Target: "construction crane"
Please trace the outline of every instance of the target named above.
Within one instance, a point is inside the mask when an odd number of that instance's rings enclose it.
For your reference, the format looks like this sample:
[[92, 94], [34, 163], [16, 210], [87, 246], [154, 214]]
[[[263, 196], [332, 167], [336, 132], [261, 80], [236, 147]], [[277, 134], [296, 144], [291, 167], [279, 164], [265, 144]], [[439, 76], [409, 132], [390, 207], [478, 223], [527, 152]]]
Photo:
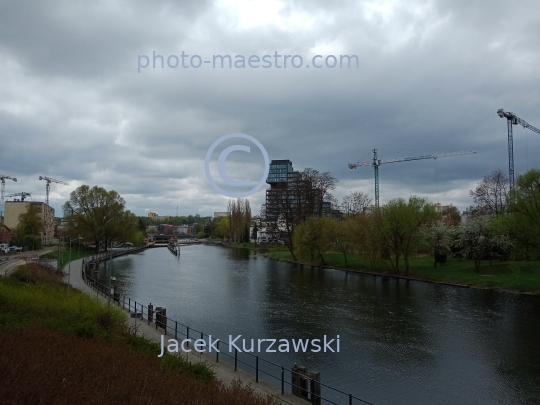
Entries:
[[502, 108], [497, 110], [497, 115], [501, 118], [507, 118], [508, 136], [508, 145], [509, 167], [509, 181], [510, 189], [513, 189], [514, 185], [514, 167], [513, 144], [513, 134], [512, 125], [516, 125], [519, 124], [526, 128], [539, 134], [540, 134], [540, 129], [537, 128], [531, 125], [511, 112], [505, 112]]
[[469, 154], [475, 154], [476, 152], [471, 150], [469, 151], [463, 151], [439, 154], [434, 154], [403, 158], [384, 160], [379, 160], [377, 156], [377, 149], [373, 149], [373, 158], [372, 162], [358, 162], [353, 164], [349, 163], [348, 166], [351, 169], [355, 169], [360, 166], [371, 166], [374, 168], [375, 186], [375, 197], [376, 207], [379, 207], [379, 166], [383, 164], [403, 162], [426, 159], [435, 159], [443, 157], [448, 157]]
[[22, 193], [17, 193], [6, 195], [7, 198], [12, 197], [21, 197], [21, 201], [25, 202], [24, 201], [26, 197], [31, 197], [31, 194], [27, 192], [20, 192]]
[[65, 185], [69, 185], [68, 183], [58, 180], [49, 177], [43, 176], [39, 176], [39, 180], [42, 180], [46, 181], [46, 204], [49, 205], [49, 196], [50, 186], [51, 182], [52, 182]]
[[14, 181], [14, 182], [18, 182], [16, 178], [5, 175], [0, 174], [1, 186], [1, 199], [0, 204], [1, 202], [0, 209], [0, 218], [4, 218], [4, 208], [5, 190], [5, 181], [6, 179], [10, 179]]

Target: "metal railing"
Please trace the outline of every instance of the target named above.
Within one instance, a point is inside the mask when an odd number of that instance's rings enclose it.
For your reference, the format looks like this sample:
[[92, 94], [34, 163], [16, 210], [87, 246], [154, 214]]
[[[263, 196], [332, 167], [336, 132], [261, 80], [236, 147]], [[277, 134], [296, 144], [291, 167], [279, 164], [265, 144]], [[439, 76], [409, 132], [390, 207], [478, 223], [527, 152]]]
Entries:
[[[218, 350], [215, 354], [215, 361], [226, 360], [234, 367], [234, 371], [241, 369], [246, 372], [254, 374], [257, 383], [262, 375], [267, 381], [278, 385], [281, 389], [281, 394], [291, 393], [294, 386], [306, 395], [303, 397], [313, 404], [324, 404], [347, 405], [361, 404], [374, 405], [351, 394], [322, 383], [308, 378], [310, 384], [300, 386], [292, 384], [293, 374], [306, 378], [305, 374], [295, 372], [283, 366], [250, 353], [239, 351], [235, 347], [233, 351], [229, 344], [224, 341], [219, 340], [216, 345]], [[82, 268], [82, 276], [84, 281], [95, 290], [97, 295], [101, 294], [105, 297], [112, 297], [114, 302], [131, 313], [135, 313], [135, 319], [147, 320], [148, 325], [154, 323], [156, 329], [162, 329], [165, 335], [178, 340], [178, 336], [193, 340], [211, 338], [209, 335], [188, 326], [171, 318], [164, 316], [158, 321], [155, 307], [150, 308], [123, 294], [112, 294], [112, 290], [87, 274], [86, 267], [92, 263], [99, 263], [89, 259]], [[314, 383], [328, 391], [327, 397], [312, 392], [308, 395], [309, 387]], [[110, 258], [110, 254], [97, 256], [96, 259], [103, 260]], [[191, 345], [186, 341], [188, 348]], [[216, 336], [212, 335], [215, 341]], [[224, 348], [229, 350], [222, 350]]]

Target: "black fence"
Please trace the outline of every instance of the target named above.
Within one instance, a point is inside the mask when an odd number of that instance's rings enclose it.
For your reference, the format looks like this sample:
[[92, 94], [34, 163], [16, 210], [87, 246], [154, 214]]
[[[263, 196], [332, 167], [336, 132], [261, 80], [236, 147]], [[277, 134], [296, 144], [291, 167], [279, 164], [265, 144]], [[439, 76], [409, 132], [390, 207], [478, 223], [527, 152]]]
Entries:
[[[232, 348], [227, 342], [219, 340], [216, 344], [215, 362], [225, 361], [234, 366], [235, 371], [240, 369], [255, 376], [256, 383], [263, 379], [280, 388], [282, 394], [291, 393], [302, 398], [315, 405], [330, 404], [340, 405], [373, 404], [348, 393], [319, 382], [319, 376], [308, 372], [305, 368], [296, 365], [290, 369], [250, 353], [242, 352]], [[99, 294], [110, 298], [113, 302], [132, 313], [134, 318], [146, 321], [148, 325], [154, 324], [156, 329], [162, 330], [165, 335], [175, 339], [211, 339], [209, 335], [167, 317], [164, 308], [144, 305], [124, 295], [117, 293], [115, 288], [110, 289], [87, 274], [87, 267], [97, 270], [99, 260], [107, 260], [111, 256], [101, 255], [100, 257], [90, 258], [83, 267], [82, 276], [84, 281]], [[187, 342], [186, 347], [194, 347]], [[216, 337], [212, 335], [214, 342]]]

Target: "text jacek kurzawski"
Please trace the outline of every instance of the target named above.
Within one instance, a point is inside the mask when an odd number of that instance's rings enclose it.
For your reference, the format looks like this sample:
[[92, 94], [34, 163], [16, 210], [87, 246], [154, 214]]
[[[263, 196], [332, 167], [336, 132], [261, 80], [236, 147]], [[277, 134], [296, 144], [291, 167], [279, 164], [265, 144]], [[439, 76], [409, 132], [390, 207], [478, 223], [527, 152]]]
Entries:
[[[254, 353], [298, 352], [310, 352], [314, 353], [325, 352], [340, 352], [340, 346], [339, 335], [331, 339], [325, 335], [320, 339], [243, 339], [241, 335], [233, 336], [229, 334], [228, 347], [228, 351], [232, 353], [235, 349], [239, 352]], [[165, 352], [173, 353], [177, 353], [181, 351], [186, 353], [194, 351], [201, 353], [206, 352], [221, 352], [219, 349], [219, 339], [212, 339], [212, 335], [208, 336], [208, 340], [200, 339], [187, 339], [181, 340], [173, 339], [169, 339], [165, 343], [165, 338], [162, 334], [161, 339], [161, 353], [157, 357], [162, 357]]]

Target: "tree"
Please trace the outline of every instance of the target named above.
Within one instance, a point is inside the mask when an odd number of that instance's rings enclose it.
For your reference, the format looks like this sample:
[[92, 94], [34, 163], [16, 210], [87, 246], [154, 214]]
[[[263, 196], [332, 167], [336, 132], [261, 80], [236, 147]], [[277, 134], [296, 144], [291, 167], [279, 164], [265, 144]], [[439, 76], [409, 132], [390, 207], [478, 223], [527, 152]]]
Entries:
[[255, 223], [253, 228], [251, 232], [251, 239], [257, 241], [257, 233], [259, 229], [256, 223]]
[[382, 217], [382, 213], [380, 209], [370, 213], [358, 215], [348, 220], [350, 229], [349, 228], [350, 242], [354, 250], [358, 252], [363, 257], [369, 260], [372, 270], [375, 270], [381, 262], [386, 241], [383, 236]]
[[359, 191], [353, 191], [343, 197], [341, 204], [342, 210], [348, 215], [354, 216], [365, 212], [372, 204], [372, 200], [367, 193]]
[[[330, 235], [332, 243], [336, 248], [343, 255], [346, 267], [348, 267], [348, 258], [347, 254], [351, 251], [352, 247], [359, 231], [356, 226], [357, 220], [356, 222], [352, 216], [341, 221], [333, 219], [328, 223]], [[362, 216], [366, 214], [358, 214]]]
[[309, 218], [313, 216], [329, 215], [331, 212], [330, 208], [335, 199], [331, 193], [335, 188], [338, 180], [327, 172], [321, 173], [313, 168], [306, 168], [300, 172], [295, 172], [295, 178], [288, 181], [286, 186], [274, 188], [267, 191], [267, 202], [261, 215], [266, 223], [267, 232], [285, 244], [291, 253], [292, 258], [296, 261], [296, 256], [294, 242], [294, 235], [297, 227]]
[[74, 190], [70, 195], [70, 199], [63, 205], [64, 216], [68, 222], [68, 229], [75, 235], [81, 235], [87, 240], [94, 241], [96, 248], [96, 252], [99, 252], [101, 243], [107, 247], [109, 243], [115, 240], [129, 240], [137, 229], [139, 224], [136, 216], [130, 212], [125, 210], [125, 201], [115, 190], [107, 191], [103, 188], [96, 186], [91, 188], [87, 185], [83, 185]]
[[540, 253], [540, 170], [536, 169], [532, 169], [517, 178], [515, 186], [510, 195], [509, 201], [510, 213], [503, 220], [505, 227], [510, 236], [526, 249], [533, 250], [536, 256]]
[[432, 249], [434, 257], [434, 268], [436, 268], [438, 263], [443, 263], [446, 261], [447, 253], [449, 252], [452, 241], [453, 228], [450, 227], [442, 221], [437, 221], [426, 225], [423, 230], [424, 237], [426, 242]]
[[225, 217], [224, 217], [222, 218], [221, 218], [218, 224], [217, 223], [216, 232], [217, 236], [222, 238], [222, 239], [226, 238], [230, 238], [230, 222], [229, 218]]
[[472, 218], [458, 228], [456, 232], [457, 236], [454, 245], [460, 254], [466, 258], [474, 260], [475, 269], [478, 274], [482, 260], [486, 260], [501, 259], [507, 257], [508, 251], [512, 244], [506, 235], [498, 233], [490, 224], [490, 219], [484, 216], [480, 217]]
[[[227, 209], [229, 221], [229, 233], [232, 240], [236, 242], [249, 242], [249, 226], [251, 223], [251, 208], [248, 200], [243, 198], [239, 198], [237, 199], [229, 200]], [[247, 239], [246, 241], [246, 226], [248, 230]]]
[[441, 214], [441, 218], [444, 223], [449, 226], [456, 226], [460, 224], [461, 220], [461, 215], [458, 209], [454, 205], [450, 204], [450, 205], [443, 208]]
[[431, 221], [436, 217], [435, 207], [426, 199], [415, 196], [411, 196], [408, 202], [401, 198], [398, 198], [390, 201], [381, 208], [382, 234], [386, 245], [390, 251], [391, 261], [392, 266], [395, 272], [399, 273], [400, 267], [400, 259], [402, 256], [405, 263], [405, 274], [408, 274], [409, 268], [409, 257], [413, 250], [420, 245], [422, 227]]
[[474, 201], [475, 204], [472, 208], [472, 212], [477, 215], [488, 215], [492, 217], [498, 217], [503, 214], [507, 203], [507, 199], [509, 184], [508, 178], [501, 169], [497, 169], [484, 177], [483, 181], [479, 182], [475, 190], [469, 192]]
[[298, 226], [294, 236], [294, 241], [296, 248], [298, 257], [300, 258], [312, 260], [319, 259], [323, 265], [326, 265], [323, 254], [327, 252], [331, 248], [333, 240], [332, 235], [333, 220], [328, 217], [321, 217], [313, 216], [308, 218], [305, 222]]
[[21, 246], [28, 246], [29, 248], [38, 249], [41, 247], [41, 234], [44, 230], [44, 225], [40, 216], [40, 211], [37, 205], [29, 203], [26, 212], [19, 215], [18, 219], [19, 223], [15, 229], [12, 239], [13, 244]]

